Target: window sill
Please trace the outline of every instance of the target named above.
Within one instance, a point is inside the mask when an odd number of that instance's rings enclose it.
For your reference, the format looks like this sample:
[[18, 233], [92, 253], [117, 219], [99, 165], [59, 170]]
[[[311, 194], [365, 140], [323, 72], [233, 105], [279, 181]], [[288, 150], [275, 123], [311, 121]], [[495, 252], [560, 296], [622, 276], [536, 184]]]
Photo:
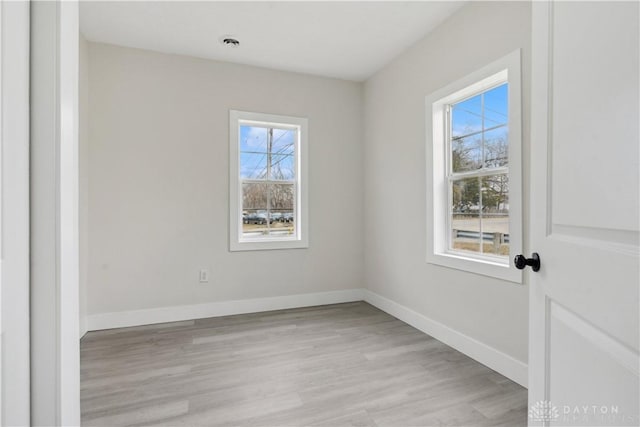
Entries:
[[230, 247], [230, 252], [245, 251], [275, 250], [290, 249], [308, 249], [308, 241], [301, 239], [265, 239], [263, 240], [246, 240], [238, 242], [231, 242]]
[[427, 262], [433, 264], [472, 273], [521, 284], [522, 282], [522, 272], [514, 267], [511, 262], [505, 263], [487, 258], [477, 258], [465, 256], [459, 253], [453, 253], [443, 252], [441, 253], [432, 253], [427, 256]]

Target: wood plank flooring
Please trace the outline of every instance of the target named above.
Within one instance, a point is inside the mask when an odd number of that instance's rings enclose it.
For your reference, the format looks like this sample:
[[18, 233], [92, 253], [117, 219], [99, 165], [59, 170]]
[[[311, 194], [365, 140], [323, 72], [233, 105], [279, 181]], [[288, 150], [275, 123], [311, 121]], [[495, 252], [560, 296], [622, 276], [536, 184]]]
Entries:
[[352, 303], [196, 320], [88, 333], [81, 341], [81, 396], [83, 425], [134, 426], [144, 425], [237, 426], [510, 426], [526, 425], [527, 390], [517, 384], [440, 342], [364, 302]]

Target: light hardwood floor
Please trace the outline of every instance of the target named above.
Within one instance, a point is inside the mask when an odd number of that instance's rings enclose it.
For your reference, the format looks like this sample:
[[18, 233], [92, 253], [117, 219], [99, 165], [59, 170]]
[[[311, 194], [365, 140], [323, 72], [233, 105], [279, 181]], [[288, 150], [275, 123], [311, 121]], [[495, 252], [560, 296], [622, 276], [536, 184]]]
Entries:
[[527, 391], [517, 384], [442, 343], [364, 302], [352, 303], [196, 320], [88, 333], [81, 341], [81, 389], [83, 425], [300, 426], [429, 426], [452, 425], [477, 426], [514, 426], [526, 424]]

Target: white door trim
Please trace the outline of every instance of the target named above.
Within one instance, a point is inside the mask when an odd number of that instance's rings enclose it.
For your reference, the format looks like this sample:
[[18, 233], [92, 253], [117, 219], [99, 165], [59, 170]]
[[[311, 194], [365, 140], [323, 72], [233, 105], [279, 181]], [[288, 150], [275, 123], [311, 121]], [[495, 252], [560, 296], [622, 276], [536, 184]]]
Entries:
[[80, 425], [79, 298], [78, 179], [78, 65], [79, 44], [78, 1], [56, 1], [52, 2], [33, 2], [31, 6], [32, 31], [31, 52], [32, 65], [31, 70], [31, 272], [31, 314], [32, 423], [36, 425], [70, 425]]
[[60, 117], [59, 180], [59, 204], [60, 296], [60, 310], [59, 314], [60, 328], [60, 380], [59, 389], [61, 425], [80, 425], [80, 365], [79, 330], [80, 324], [79, 301], [79, 195], [78, 137], [79, 117], [79, 3], [62, 1], [59, 7], [59, 62], [60, 72], [59, 111]]
[[29, 306], [29, 53], [30, 7], [29, 2], [2, 2], [0, 4], [0, 27], [1, 57], [0, 82], [1, 158], [1, 213], [2, 227], [0, 232], [1, 238], [1, 355], [2, 387], [0, 391], [1, 425], [30, 425]]
[[[551, 113], [548, 109], [549, 103], [549, 97], [548, 74], [542, 71], [549, 69], [548, 47], [549, 43], [550, 10], [552, 6], [550, 2], [540, 2], [532, 5], [532, 57], [534, 78], [532, 84], [532, 93], [537, 93], [538, 97], [533, 95], [531, 109], [532, 113], [531, 122], [537, 125], [531, 128], [531, 141], [540, 141], [546, 144], [548, 128], [547, 128]], [[546, 385], [549, 381], [541, 371], [546, 364], [546, 355], [544, 350], [536, 347], [540, 336], [544, 336], [546, 332], [538, 327], [546, 323], [546, 310], [531, 310], [531, 301], [538, 299], [544, 300], [541, 289], [530, 284], [529, 297], [530, 301], [529, 320], [529, 337], [528, 372], [529, 384], [528, 403], [530, 408], [537, 402], [547, 400]], [[546, 216], [546, 206], [536, 206], [531, 203], [530, 247], [535, 247], [531, 241], [533, 237], [532, 230], [538, 227], [545, 227], [549, 222]], [[546, 147], [531, 151], [530, 168], [535, 164], [547, 164], [546, 153]], [[525, 274], [531, 274], [529, 269]], [[537, 217], [544, 214], [544, 218]], [[535, 199], [532, 194], [531, 200]]]

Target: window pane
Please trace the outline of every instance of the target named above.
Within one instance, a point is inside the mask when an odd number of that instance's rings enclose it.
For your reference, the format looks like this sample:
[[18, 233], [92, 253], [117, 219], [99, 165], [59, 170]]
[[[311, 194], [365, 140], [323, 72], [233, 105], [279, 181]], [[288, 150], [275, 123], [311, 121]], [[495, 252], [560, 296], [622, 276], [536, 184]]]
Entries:
[[487, 128], [502, 124], [508, 124], [508, 84], [501, 85], [484, 93], [484, 104], [485, 128]]
[[265, 183], [243, 183], [243, 209], [249, 209], [253, 210], [258, 209], [267, 209], [267, 191], [268, 185]]
[[484, 167], [490, 168], [491, 167], [499, 167], [508, 165], [508, 130], [506, 126], [484, 132], [484, 157], [485, 155]]
[[481, 253], [480, 240], [480, 182], [478, 178], [469, 178], [453, 182], [451, 190], [452, 211], [451, 226], [451, 249]]
[[267, 179], [267, 169], [268, 147], [267, 143], [268, 129], [263, 127], [251, 126], [244, 125], [240, 127], [240, 176], [244, 179]]
[[273, 139], [271, 151], [272, 154], [270, 159], [271, 163], [271, 174], [270, 179], [275, 180], [295, 180], [295, 165], [294, 160], [295, 142], [297, 131], [293, 130], [273, 129]]
[[283, 237], [292, 236], [295, 232], [295, 214], [294, 210], [295, 202], [294, 184], [274, 184], [270, 184], [270, 216], [271, 220], [270, 229], [270, 235]]
[[268, 236], [268, 223], [267, 200], [267, 194], [268, 184], [264, 183], [243, 183], [243, 202], [242, 211], [243, 237], [247, 237], [254, 238], [264, 236]]
[[456, 104], [452, 106], [451, 131], [454, 138], [477, 132], [482, 130], [482, 95], [478, 95], [474, 97]]
[[500, 255], [509, 255], [509, 201], [508, 194], [509, 190], [508, 177], [507, 173], [497, 175], [487, 176], [482, 178], [482, 226], [484, 242], [484, 253], [488, 253]]
[[507, 83], [451, 106], [452, 110], [451, 122], [452, 135], [451, 139], [452, 159], [452, 172], [458, 172], [470, 171], [484, 167], [499, 167], [508, 165], [508, 130], [507, 126], [508, 100], [508, 85]]
[[292, 130], [274, 129], [273, 134], [272, 153], [277, 154], [293, 154], [295, 145], [294, 145], [297, 132], [296, 130]]
[[267, 153], [267, 128], [247, 125], [240, 125], [240, 152], [248, 152]]
[[508, 174], [498, 174], [479, 178], [468, 178], [463, 180], [455, 181], [452, 185], [451, 249], [480, 253], [509, 256], [509, 227]]
[[453, 172], [461, 172], [479, 169], [482, 165], [482, 134], [478, 134], [476, 135], [454, 140], [452, 142], [452, 156], [451, 163]]
[[266, 179], [267, 167], [267, 154], [258, 154], [241, 152], [240, 157], [240, 176], [244, 179]]
[[295, 180], [295, 175], [294, 154], [275, 154], [271, 156], [271, 179], [276, 180]]

